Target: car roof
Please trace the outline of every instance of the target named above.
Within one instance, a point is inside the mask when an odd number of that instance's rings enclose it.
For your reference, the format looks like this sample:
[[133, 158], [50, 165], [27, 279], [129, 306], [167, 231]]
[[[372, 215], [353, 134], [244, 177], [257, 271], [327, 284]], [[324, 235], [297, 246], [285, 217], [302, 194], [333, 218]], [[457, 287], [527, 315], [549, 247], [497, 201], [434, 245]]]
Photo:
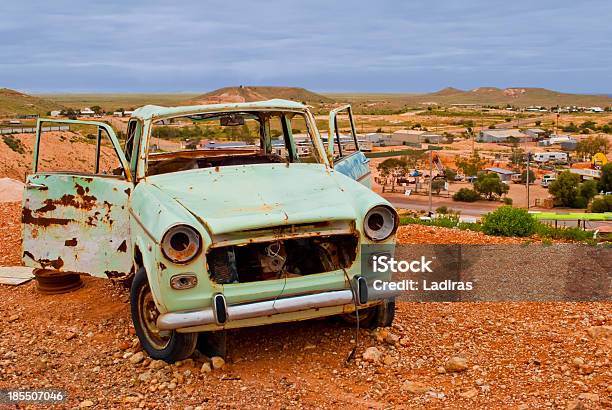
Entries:
[[304, 104], [288, 100], [280, 99], [273, 99], [269, 100], [252, 102], [236, 103], [210, 104], [171, 107], [165, 107], [153, 105], [148, 105], [138, 108], [130, 116], [144, 120], [149, 119], [172, 117], [184, 115], [208, 112], [225, 111], [237, 111], [253, 109], [258, 110], [305, 110], [308, 108]]

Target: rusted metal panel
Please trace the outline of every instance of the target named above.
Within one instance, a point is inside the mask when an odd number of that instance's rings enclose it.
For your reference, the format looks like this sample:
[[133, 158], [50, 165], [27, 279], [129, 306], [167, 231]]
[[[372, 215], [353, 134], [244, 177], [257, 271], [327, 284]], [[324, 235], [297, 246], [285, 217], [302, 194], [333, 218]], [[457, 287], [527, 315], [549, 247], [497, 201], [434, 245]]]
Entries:
[[131, 249], [126, 245], [129, 238], [129, 226], [128, 201], [131, 184], [124, 180], [108, 177], [53, 174], [28, 175], [22, 213], [23, 233], [23, 260], [26, 265], [38, 268], [87, 273], [96, 276], [104, 277], [125, 275], [130, 271], [132, 264]]

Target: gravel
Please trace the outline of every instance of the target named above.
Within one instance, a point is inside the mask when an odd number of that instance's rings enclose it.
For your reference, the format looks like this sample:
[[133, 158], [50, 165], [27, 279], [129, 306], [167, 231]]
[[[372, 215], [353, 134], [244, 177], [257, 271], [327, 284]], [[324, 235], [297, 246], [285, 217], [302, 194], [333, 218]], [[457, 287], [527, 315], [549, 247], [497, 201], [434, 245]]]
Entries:
[[[83, 288], [64, 295], [41, 295], [32, 282], [18, 287], [0, 286], [0, 371], [0, 388], [56, 388], [68, 391], [68, 401], [57, 408], [210, 408], [281, 408], [395, 407], [420, 409], [445, 408], [503, 408], [605, 408], [611, 406], [612, 374], [610, 363], [612, 312], [610, 303], [461, 302], [447, 303], [398, 302], [394, 326], [381, 332], [361, 329], [355, 359], [347, 364], [346, 359], [355, 345], [355, 329], [333, 318], [234, 330], [228, 333], [229, 354], [221, 368], [215, 368], [206, 356], [196, 355], [176, 366], [152, 360], [142, 351], [131, 325], [126, 289], [107, 280], [85, 277]], [[0, 265], [19, 264], [19, 204], [0, 205]], [[442, 235], [438, 229], [424, 227], [420, 237], [422, 241]], [[461, 373], [446, 369], [453, 357], [465, 360]], [[362, 355], [371, 348], [379, 353], [378, 360], [367, 362]]]

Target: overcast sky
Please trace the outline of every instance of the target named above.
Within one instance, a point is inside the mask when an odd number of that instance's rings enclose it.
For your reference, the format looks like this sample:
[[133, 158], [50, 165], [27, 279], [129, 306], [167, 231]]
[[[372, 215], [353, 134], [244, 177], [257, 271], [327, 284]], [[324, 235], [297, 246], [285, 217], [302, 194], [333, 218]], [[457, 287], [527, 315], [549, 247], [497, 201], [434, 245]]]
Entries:
[[94, 2], [61, 0], [22, 1], [0, 0], [0, 86], [32, 92], [158, 92], [207, 91], [229, 85], [268, 85], [299, 86], [317, 91], [410, 92], [432, 91], [448, 86], [469, 89], [481, 86], [516, 87], [544, 87], [569, 92], [612, 93], [612, 1], [519, 0], [393, 1], [377, 0], [359, 1], [309, 0], [155, 1], [102, 0]]

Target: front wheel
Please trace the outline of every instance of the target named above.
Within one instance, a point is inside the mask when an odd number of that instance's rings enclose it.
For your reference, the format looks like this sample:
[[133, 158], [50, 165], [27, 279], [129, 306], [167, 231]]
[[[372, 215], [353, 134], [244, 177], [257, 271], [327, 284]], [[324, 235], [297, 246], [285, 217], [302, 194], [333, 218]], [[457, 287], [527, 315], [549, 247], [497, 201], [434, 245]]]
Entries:
[[169, 331], [159, 330], [156, 325], [159, 314], [152, 295], [144, 268], [140, 268], [136, 274], [133, 281], [130, 294], [131, 312], [132, 320], [141, 345], [151, 358], [158, 360], [163, 360], [169, 363], [173, 363], [178, 360], [182, 360], [190, 356], [196, 348], [198, 335], [197, 333], [179, 333], [175, 331]]
[[[395, 298], [384, 299], [379, 305], [359, 310], [359, 317], [360, 327], [372, 329], [379, 327], [387, 327], [391, 326], [395, 315]], [[344, 320], [352, 325], [356, 323], [356, 315], [354, 311], [353, 313], [342, 315]]]

